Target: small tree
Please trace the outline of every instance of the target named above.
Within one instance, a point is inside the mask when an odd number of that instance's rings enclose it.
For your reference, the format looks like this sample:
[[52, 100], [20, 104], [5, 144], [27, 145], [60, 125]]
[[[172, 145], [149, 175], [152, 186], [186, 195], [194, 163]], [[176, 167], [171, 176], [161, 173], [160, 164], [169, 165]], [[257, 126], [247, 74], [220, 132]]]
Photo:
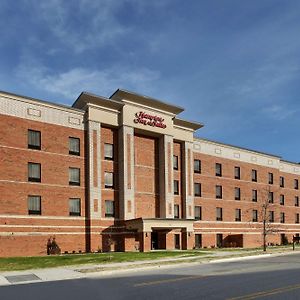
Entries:
[[270, 203], [268, 198], [264, 199], [262, 204], [261, 205], [259, 214], [261, 215], [260, 217], [262, 225], [261, 232], [262, 230], [263, 244], [263, 251], [265, 252], [267, 248], [267, 236], [274, 233], [278, 232], [278, 229], [273, 225], [274, 220], [272, 220], [274, 216], [272, 216], [269, 214], [273, 211], [269, 210], [273, 207], [273, 203]]
[[261, 190], [261, 196], [258, 203], [257, 217], [257, 221], [252, 220], [251, 225], [260, 230], [262, 235], [263, 252], [267, 250], [267, 237], [272, 234], [279, 232], [279, 228], [273, 223], [274, 221], [274, 205], [273, 200], [274, 202], [272, 191], [271, 193], [270, 187]]
[[109, 254], [109, 258], [110, 262], [112, 258], [111, 251], [111, 247], [113, 244], [112, 235], [113, 234], [109, 233], [107, 241], [108, 250]]

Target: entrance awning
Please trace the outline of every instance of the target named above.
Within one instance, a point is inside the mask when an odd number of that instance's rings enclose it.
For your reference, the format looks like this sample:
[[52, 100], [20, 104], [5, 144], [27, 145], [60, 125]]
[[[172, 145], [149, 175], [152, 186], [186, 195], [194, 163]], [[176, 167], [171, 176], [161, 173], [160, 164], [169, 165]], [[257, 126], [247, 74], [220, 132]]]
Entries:
[[175, 229], [184, 229], [189, 232], [193, 232], [194, 231], [193, 226], [194, 220], [192, 219], [169, 219], [149, 218], [136, 218], [138, 219], [133, 219], [125, 221], [126, 229], [132, 230], [136, 230], [139, 232], [150, 232], [154, 229], [170, 229], [168, 230]]

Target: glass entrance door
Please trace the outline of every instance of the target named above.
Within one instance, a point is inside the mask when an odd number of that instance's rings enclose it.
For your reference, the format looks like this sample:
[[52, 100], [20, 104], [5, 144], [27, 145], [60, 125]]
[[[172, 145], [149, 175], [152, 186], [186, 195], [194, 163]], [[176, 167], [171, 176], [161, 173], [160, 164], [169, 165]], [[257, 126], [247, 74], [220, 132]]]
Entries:
[[157, 250], [158, 248], [158, 232], [152, 232], [151, 235], [151, 249], [153, 250]]

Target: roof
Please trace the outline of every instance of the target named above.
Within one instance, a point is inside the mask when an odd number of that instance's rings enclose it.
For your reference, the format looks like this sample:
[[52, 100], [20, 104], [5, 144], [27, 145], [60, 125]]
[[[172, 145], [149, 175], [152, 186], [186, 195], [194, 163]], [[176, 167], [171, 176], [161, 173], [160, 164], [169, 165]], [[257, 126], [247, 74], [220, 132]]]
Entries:
[[124, 104], [119, 102], [119, 101], [112, 100], [108, 98], [101, 96], [100, 96], [87, 92], [83, 91], [75, 101], [72, 106], [74, 107], [81, 108], [85, 107], [86, 104], [89, 103], [106, 107], [107, 108], [119, 110], [120, 109], [124, 106]]
[[298, 165], [300, 164], [300, 162], [295, 162], [287, 160], [281, 159], [281, 162], [286, 163], [292, 164], [295, 165], [295, 164]]
[[114, 100], [121, 101], [125, 99], [142, 105], [149, 106], [165, 111], [172, 113], [176, 115], [184, 111], [183, 107], [176, 106], [160, 100], [146, 96], [142, 95], [129, 91], [121, 89], [117, 89], [109, 98]]
[[55, 106], [66, 109], [71, 110], [72, 110], [83, 113], [84, 111], [81, 109], [69, 106], [62, 104], [57, 103], [44, 100], [39, 99], [26, 96], [9, 92], [3, 91], [0, 90], [0, 94], [5, 94], [9, 96], [16, 97], [24, 98], [25, 99], [36, 102], [47, 105]]
[[202, 123], [191, 121], [186, 120], [179, 118], [175, 117], [173, 121], [174, 121], [174, 125], [190, 128], [194, 130], [194, 131], [199, 129], [203, 127], [204, 125]]
[[218, 144], [235, 148], [248, 151], [264, 155], [269, 156], [275, 157], [281, 159], [281, 156], [276, 155], [264, 152], [251, 149], [243, 147], [241, 147], [229, 144], [216, 141], [204, 138], [196, 137], [193, 138], [197, 140], [201, 140], [213, 143]]

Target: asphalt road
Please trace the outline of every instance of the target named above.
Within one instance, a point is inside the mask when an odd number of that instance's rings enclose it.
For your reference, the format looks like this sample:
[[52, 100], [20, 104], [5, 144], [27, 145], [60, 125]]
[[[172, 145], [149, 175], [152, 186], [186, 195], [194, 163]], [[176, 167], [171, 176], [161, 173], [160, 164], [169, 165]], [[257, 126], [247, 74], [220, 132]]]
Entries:
[[201, 265], [148, 271], [138, 271], [120, 276], [100, 277], [95, 276], [83, 279], [6, 286], [0, 287], [0, 300], [55, 300], [66, 299], [74, 300], [131, 299], [178, 299], [182, 300], [191, 299], [240, 299], [244, 300], [255, 299], [300, 299], [300, 254], [294, 254], [285, 256], [221, 263], [216, 263]]

